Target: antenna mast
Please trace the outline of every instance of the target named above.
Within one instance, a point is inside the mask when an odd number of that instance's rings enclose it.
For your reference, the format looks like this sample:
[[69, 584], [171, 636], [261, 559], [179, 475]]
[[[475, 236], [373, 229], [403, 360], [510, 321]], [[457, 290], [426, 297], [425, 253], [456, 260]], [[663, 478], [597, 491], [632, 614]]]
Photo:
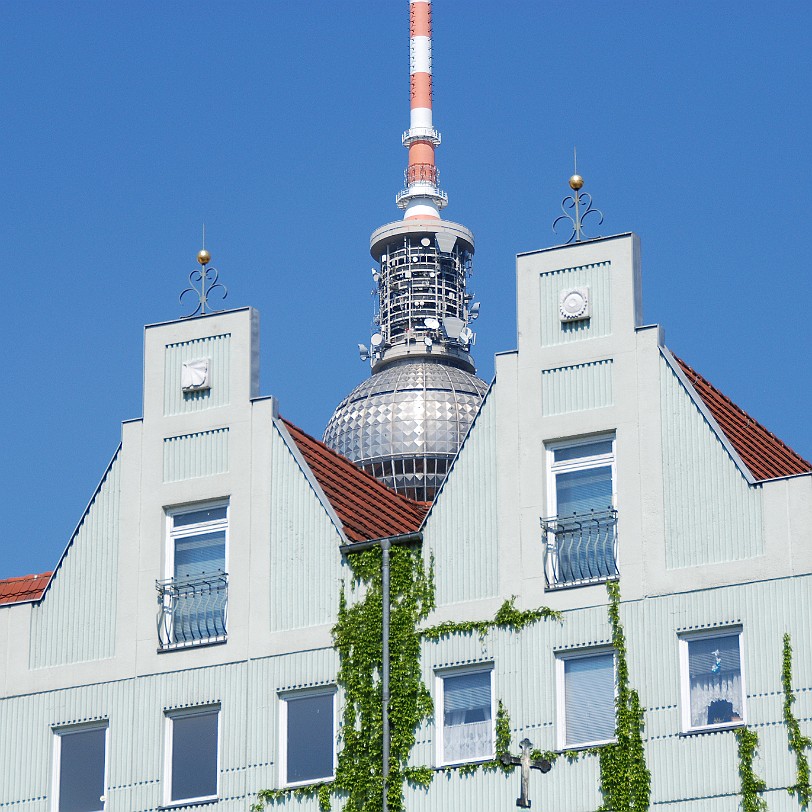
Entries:
[[439, 189], [439, 174], [435, 162], [435, 149], [441, 142], [441, 134], [433, 127], [432, 94], [432, 17], [431, 0], [410, 0], [410, 128], [402, 134], [402, 143], [409, 150], [408, 165], [405, 175], [405, 188], [396, 197], [397, 206], [405, 210], [404, 219], [425, 218], [440, 218], [439, 212], [448, 202], [447, 194]]

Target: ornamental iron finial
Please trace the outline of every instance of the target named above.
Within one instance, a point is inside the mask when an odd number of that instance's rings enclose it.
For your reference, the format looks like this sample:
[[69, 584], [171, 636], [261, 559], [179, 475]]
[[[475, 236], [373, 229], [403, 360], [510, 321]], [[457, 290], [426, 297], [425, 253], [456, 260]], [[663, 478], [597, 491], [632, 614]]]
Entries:
[[569, 185], [574, 194], [564, 197], [561, 203], [562, 214], [557, 217], [552, 224], [553, 232], [557, 234], [556, 227], [560, 221], [569, 220], [572, 230], [565, 244], [582, 241], [585, 237], [583, 230], [583, 223], [587, 216], [594, 214], [598, 216], [597, 225], [601, 225], [603, 221], [603, 212], [592, 207], [592, 199], [589, 193], [580, 191], [585, 183], [583, 177], [577, 173], [577, 153], [574, 148], [574, 173], [569, 180]]
[[197, 296], [197, 306], [193, 311], [182, 318], [188, 318], [209, 313], [223, 312], [222, 310], [211, 307], [208, 302], [209, 297], [212, 292], [219, 289], [219, 294], [223, 300], [227, 297], [227, 288], [219, 281], [219, 274], [218, 270], [208, 265], [211, 259], [211, 255], [205, 247], [205, 224], [203, 230], [203, 246], [197, 255], [197, 261], [201, 267], [192, 271], [189, 276], [190, 286], [183, 290], [178, 298], [181, 303], [184, 296], [190, 292]]

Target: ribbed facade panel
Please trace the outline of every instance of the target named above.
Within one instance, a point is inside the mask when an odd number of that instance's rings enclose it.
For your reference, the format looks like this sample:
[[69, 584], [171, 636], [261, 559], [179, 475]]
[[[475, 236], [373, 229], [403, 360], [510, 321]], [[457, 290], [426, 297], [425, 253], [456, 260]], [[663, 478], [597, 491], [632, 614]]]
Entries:
[[271, 629], [275, 631], [332, 623], [336, 621], [341, 574], [341, 563], [338, 547], [343, 541], [321, 502], [279, 433], [276, 429], [273, 433], [271, 452], [271, 509], [270, 513], [271, 589]]
[[[230, 334], [224, 334], [167, 345], [165, 352], [164, 381], [164, 415], [175, 415], [201, 411], [229, 404], [230, 344]], [[181, 387], [182, 366], [184, 362], [209, 359], [209, 372], [210, 388], [194, 392], [184, 392]]]
[[723, 445], [666, 361], [661, 359], [660, 367], [666, 557], [666, 564], [669, 569], [752, 558], [764, 553], [761, 486], [750, 486]]
[[97, 722], [109, 725], [107, 812], [150, 812], [163, 804], [163, 748], [167, 711], [204, 705], [219, 704], [220, 798], [217, 810], [247, 810], [260, 789], [279, 786], [276, 764], [279, 738], [278, 691], [336, 683], [337, 658], [333, 649], [319, 649], [288, 656], [273, 657], [31, 695], [20, 696], [0, 701], [0, 764], [4, 773], [0, 786], [0, 809], [50, 811], [53, 730], [68, 725]]
[[[427, 551], [442, 548], [443, 559], [454, 564], [437, 569], [436, 574], [436, 597], [438, 605], [489, 597], [496, 594], [498, 586], [498, 538], [496, 444], [496, 399], [492, 392], [486, 398], [447, 478], [426, 523], [424, 537]], [[478, 551], [476, 555], [470, 555], [473, 549]]]
[[[220, 705], [220, 810], [246, 810], [259, 789], [278, 787], [279, 693], [334, 684], [338, 665], [337, 652], [327, 648], [7, 699], [0, 702], [0, 809], [48, 810], [53, 727], [106, 719], [110, 729], [108, 812], [147, 812], [161, 805], [164, 778], [162, 753], [166, 710], [216, 703]], [[782, 789], [794, 780], [794, 763], [782, 721], [781, 654], [783, 632], [793, 634], [795, 707], [804, 734], [812, 733], [812, 628], [808, 622], [812, 575], [651, 598], [622, 604], [621, 617], [626, 633], [631, 685], [639, 690], [644, 707], [647, 762], [652, 774], [652, 809], [737, 810], [739, 783], [735, 736], [731, 731], [681, 735], [679, 635], [741, 628], [742, 669], [747, 693], [747, 722], [761, 739], [755, 771], [767, 781], [770, 810], [794, 809]], [[435, 698], [435, 676], [440, 669], [493, 667], [494, 702], [501, 699], [510, 716], [512, 752], [526, 735], [540, 749], [556, 748], [556, 652], [609, 645], [611, 637], [606, 604], [566, 611], [562, 621], [543, 621], [516, 632], [496, 629], [485, 635], [461, 634], [423, 644], [423, 677]], [[519, 773], [483, 772], [468, 776], [438, 772], [429, 790], [406, 788], [407, 809], [414, 812], [442, 809], [477, 812], [513, 807], [519, 791]], [[599, 806], [597, 757], [584, 755], [576, 764], [560, 758], [549, 774], [531, 773], [533, 808], [591, 812]], [[420, 730], [411, 763], [436, 767], [434, 719]], [[279, 808], [316, 811], [318, 802], [294, 800]]]
[[548, 416], [611, 406], [613, 402], [612, 376], [613, 366], [612, 358], [595, 362], [557, 368], [542, 371], [542, 415]]
[[163, 450], [163, 482], [171, 482], [214, 475], [227, 472], [229, 467], [228, 449], [229, 431], [227, 427], [214, 430], [180, 436], [165, 438]]
[[[612, 331], [611, 316], [611, 263], [607, 261], [578, 267], [560, 269], [540, 274], [540, 325], [542, 346], [550, 346], [609, 335]], [[591, 310], [591, 318], [579, 321], [561, 322], [559, 310], [559, 298], [562, 290], [576, 288], [588, 287]]]
[[32, 669], [105, 658], [113, 656], [116, 612], [115, 590], [119, 539], [120, 479], [120, 460], [117, 452], [53, 576], [42, 602], [32, 607], [29, 664]]

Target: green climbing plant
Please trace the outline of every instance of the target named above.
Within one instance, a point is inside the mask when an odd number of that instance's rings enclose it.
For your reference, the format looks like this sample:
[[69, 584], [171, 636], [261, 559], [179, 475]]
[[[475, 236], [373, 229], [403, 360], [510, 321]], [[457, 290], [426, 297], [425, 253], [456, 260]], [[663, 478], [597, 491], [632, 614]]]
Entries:
[[597, 812], [644, 812], [650, 808], [650, 773], [647, 767], [642, 736], [644, 728], [644, 714], [637, 691], [630, 687], [625, 634], [620, 616], [620, 591], [618, 582], [610, 580], [607, 584], [609, 599], [608, 615], [616, 657], [617, 686], [615, 703], [616, 713], [616, 742], [595, 749], [599, 759], [600, 789], [604, 801]]
[[[338, 619], [332, 633], [339, 656], [338, 683], [344, 692], [344, 706], [340, 723], [340, 745], [335, 780], [301, 787], [261, 790], [252, 809], [261, 812], [267, 805], [298, 797], [318, 797], [321, 811], [330, 811], [332, 796], [343, 795], [345, 812], [380, 812], [383, 789], [382, 759], [383, 731], [381, 674], [383, 655], [381, 634], [383, 610], [380, 548], [376, 547], [347, 557], [354, 578], [350, 586], [356, 599], [348, 603], [344, 584], [339, 595]], [[515, 607], [515, 596], [504, 602], [492, 620], [448, 622], [420, 629], [435, 605], [433, 562], [426, 568], [419, 547], [397, 547], [390, 550], [390, 766], [387, 784], [387, 801], [390, 812], [404, 812], [403, 784], [428, 787], [437, 772], [428, 766], [410, 767], [408, 761], [419, 726], [433, 714], [433, 701], [421, 677], [420, 648], [422, 640], [435, 641], [453, 634], [476, 633], [484, 637], [492, 628], [518, 631], [543, 619], [561, 619], [561, 614], [546, 607], [522, 611]], [[515, 765], [503, 763], [502, 756], [509, 755], [511, 740], [509, 715], [500, 700], [496, 716], [495, 759], [486, 762], [448, 767], [444, 771], [466, 774], [482, 770], [512, 771]]]
[[812, 745], [812, 740], [801, 733], [799, 722], [793, 712], [793, 705], [796, 699], [792, 684], [792, 654], [791, 637], [787, 632], [783, 637], [783, 644], [781, 677], [784, 697], [783, 704], [783, 716], [787, 732], [789, 747], [794, 754], [796, 765], [796, 783], [786, 789], [791, 796], [796, 797], [802, 809], [806, 809], [812, 799], [812, 788], [810, 784], [810, 768], [806, 752]]
[[753, 731], [746, 727], [737, 728], [735, 733], [738, 744], [739, 772], [741, 787], [741, 812], [762, 812], [767, 809], [767, 802], [760, 796], [766, 788], [766, 782], [754, 773], [753, 764], [759, 742], [757, 734]]
[[[381, 552], [379, 547], [347, 557], [355, 578], [354, 587], [363, 589], [360, 599], [349, 605], [341, 591], [338, 620], [332, 632], [339, 657], [338, 683], [344, 690], [344, 708], [340, 728], [341, 747], [334, 787], [348, 796], [344, 808], [348, 812], [380, 812], [383, 789], [382, 760], [383, 735], [381, 669], [383, 662]], [[390, 673], [392, 689], [389, 705], [390, 742], [390, 764], [387, 785], [387, 799], [390, 812], [400, 812], [403, 808], [403, 786], [405, 779], [424, 786], [431, 780], [426, 770], [408, 768], [408, 761], [419, 725], [433, 714], [432, 696], [422, 680], [420, 661], [420, 635], [418, 629], [434, 607], [433, 563], [426, 570], [420, 549], [416, 547], [394, 547], [390, 554]]]
[[421, 635], [424, 639], [436, 641], [444, 637], [456, 634], [476, 633], [483, 638], [489, 631], [495, 628], [514, 631], [520, 631], [527, 626], [542, 620], [549, 619], [560, 620], [562, 616], [561, 612], [545, 607], [527, 610], [520, 610], [515, 607], [516, 596], [510, 596], [501, 606], [492, 620], [469, 621], [449, 621], [422, 629]]

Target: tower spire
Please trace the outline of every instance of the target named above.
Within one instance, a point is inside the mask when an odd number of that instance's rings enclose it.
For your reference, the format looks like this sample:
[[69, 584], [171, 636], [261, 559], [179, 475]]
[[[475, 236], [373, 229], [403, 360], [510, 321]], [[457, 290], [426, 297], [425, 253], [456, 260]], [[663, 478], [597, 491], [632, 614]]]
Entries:
[[471, 349], [476, 337], [470, 325], [479, 316], [479, 304], [467, 290], [474, 254], [474, 236], [465, 226], [439, 218], [448, 196], [439, 189], [434, 150], [441, 142], [432, 120], [432, 37], [430, 0], [410, 0], [410, 127], [401, 137], [409, 155], [404, 188], [396, 197], [399, 207], [405, 210], [404, 219], [381, 226], [371, 234], [370, 251], [377, 267], [372, 269], [376, 301], [370, 345], [358, 344], [362, 360], [369, 361], [373, 375], [361, 383], [338, 405], [324, 433], [325, 443], [400, 493], [425, 501], [433, 499], [483, 400], [488, 385], [476, 376]]
[[404, 219], [425, 218], [440, 218], [439, 212], [447, 203], [447, 194], [439, 189], [439, 175], [435, 161], [435, 149], [441, 142], [441, 134], [433, 127], [432, 92], [432, 17], [431, 0], [409, 0], [410, 14], [410, 128], [402, 134], [402, 143], [408, 150], [408, 164], [405, 174], [405, 187], [396, 197], [397, 206], [405, 210]]

